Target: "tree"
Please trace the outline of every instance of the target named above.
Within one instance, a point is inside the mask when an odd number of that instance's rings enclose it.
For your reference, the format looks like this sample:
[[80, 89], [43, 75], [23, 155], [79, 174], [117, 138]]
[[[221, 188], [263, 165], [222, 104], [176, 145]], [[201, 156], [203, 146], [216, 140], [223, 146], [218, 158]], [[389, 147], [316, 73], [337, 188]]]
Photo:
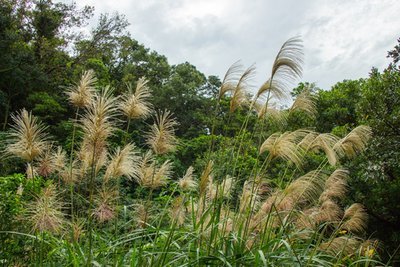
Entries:
[[376, 69], [372, 69], [369, 79], [367, 79], [361, 88], [362, 97], [360, 99], [357, 108], [358, 121], [363, 124], [367, 124], [371, 126], [373, 130], [373, 138], [370, 142], [369, 147], [363, 157], [359, 159], [358, 171], [356, 176], [352, 179], [352, 188], [355, 189], [354, 196], [357, 201], [362, 201], [367, 208], [371, 218], [370, 229], [371, 233], [376, 232], [377, 236], [382, 239], [392, 253], [397, 247], [400, 241], [400, 204], [397, 199], [400, 193], [400, 168], [399, 164], [400, 152], [400, 73], [394, 66], [394, 61], [390, 66], [381, 73]]
[[[38, 105], [42, 105], [42, 99], [33, 96], [27, 101], [31, 94], [46, 92], [48, 97], [59, 103], [63, 102], [60, 85], [65, 85], [70, 82], [68, 77], [70, 57], [66, 50], [69, 41], [77, 35], [71, 32], [73, 27], [83, 25], [91, 15], [93, 9], [88, 7], [78, 10], [75, 4], [54, 3], [50, 0], [37, 0], [15, 1], [1, 0], [0, 37], [0, 47], [2, 52], [0, 56], [0, 93], [2, 108], [0, 112], [3, 121], [3, 129], [6, 128], [10, 112], [26, 107], [33, 109]], [[57, 122], [64, 117], [59, 115]]]
[[400, 38], [397, 39], [398, 44], [395, 46], [393, 50], [388, 51], [387, 59], [388, 58], [392, 58], [392, 62], [389, 67], [389, 68], [393, 67], [395, 68], [397, 64], [400, 60]]
[[335, 127], [342, 126], [346, 126], [347, 130], [354, 128], [357, 124], [356, 105], [361, 96], [361, 87], [364, 82], [363, 78], [358, 80], [345, 80], [334, 85], [331, 90], [327, 91], [319, 90], [317, 97], [317, 115], [316, 122], [318, 132], [331, 132]]
[[187, 62], [172, 67], [171, 73], [169, 78], [163, 86], [154, 90], [154, 106], [159, 109], [168, 109], [173, 112], [180, 124], [177, 131], [177, 135], [185, 138], [189, 138], [197, 136], [207, 133], [204, 117], [205, 115], [209, 115], [210, 106], [207, 106], [209, 99], [201, 95], [201, 89], [206, 85], [206, 77], [192, 65]]

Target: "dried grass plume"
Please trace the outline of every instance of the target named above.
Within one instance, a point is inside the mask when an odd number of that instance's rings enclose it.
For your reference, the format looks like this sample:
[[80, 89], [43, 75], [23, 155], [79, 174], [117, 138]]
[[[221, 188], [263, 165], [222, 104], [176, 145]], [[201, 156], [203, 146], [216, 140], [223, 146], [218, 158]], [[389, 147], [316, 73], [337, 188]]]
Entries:
[[66, 93], [71, 104], [76, 107], [81, 108], [87, 107], [90, 103], [92, 101], [95, 90], [95, 84], [97, 81], [97, 79], [93, 70], [88, 70], [83, 73], [79, 82], [69, 88]]
[[152, 110], [152, 104], [148, 101], [151, 96], [151, 91], [147, 84], [148, 82], [147, 78], [141, 77], [137, 82], [136, 88], [134, 93], [130, 84], [127, 85], [129, 91], [122, 96], [122, 101], [120, 107], [124, 114], [130, 119], [147, 118], [151, 114]]
[[32, 230], [40, 232], [48, 231], [54, 233], [58, 233], [62, 230], [64, 222], [64, 216], [62, 212], [62, 206], [57, 198], [57, 194], [56, 189], [54, 185], [50, 185], [47, 187], [43, 188], [41, 194], [35, 198], [33, 202], [29, 203], [26, 212], [26, 216], [29, 221], [32, 225]]
[[177, 139], [174, 133], [175, 128], [178, 124], [176, 120], [172, 116], [171, 111], [166, 110], [158, 113], [156, 117], [156, 122], [152, 125], [151, 130], [147, 137], [147, 144], [149, 144], [155, 153], [161, 155], [169, 152], [173, 150], [177, 143]]
[[11, 117], [14, 123], [11, 127], [12, 127], [9, 135], [9, 143], [7, 147], [7, 151], [12, 154], [28, 162], [31, 162], [39, 156], [44, 153], [47, 147], [47, 134], [45, 133], [46, 127], [41, 123], [29, 112], [24, 109], [22, 109], [19, 113], [11, 115]]

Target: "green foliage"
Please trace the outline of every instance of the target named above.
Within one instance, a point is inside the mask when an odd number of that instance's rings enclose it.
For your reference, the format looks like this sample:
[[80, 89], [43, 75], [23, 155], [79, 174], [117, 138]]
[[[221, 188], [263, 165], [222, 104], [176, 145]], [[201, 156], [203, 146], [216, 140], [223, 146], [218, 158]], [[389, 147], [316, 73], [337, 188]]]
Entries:
[[19, 185], [23, 186], [24, 180], [24, 176], [20, 174], [17, 174], [13, 176], [3, 177], [0, 178], [0, 196], [2, 200], [0, 208], [0, 217], [1, 221], [0, 225], [2, 231], [6, 230], [14, 220], [16, 215], [20, 213], [22, 209], [22, 204], [20, 200], [21, 196], [17, 193]]
[[66, 108], [62, 107], [59, 103], [46, 92], [36, 92], [28, 96], [27, 100], [32, 107], [32, 111], [44, 121], [48, 124], [53, 125], [57, 120], [57, 116], [59, 119], [59, 116], [66, 112]]
[[396, 196], [400, 193], [398, 183], [400, 176], [400, 170], [398, 161], [400, 148], [399, 137], [400, 117], [400, 75], [396, 67], [397, 46], [388, 55], [393, 58], [393, 63], [381, 73], [376, 69], [372, 69], [369, 78], [355, 81], [345, 81], [338, 83], [329, 91], [318, 91], [318, 101], [317, 130], [330, 131], [337, 135], [344, 137], [355, 124], [363, 124], [371, 126], [373, 131], [373, 137], [367, 150], [355, 161], [348, 161], [344, 164], [354, 171], [350, 183], [351, 192], [348, 196], [354, 200], [363, 203], [366, 207], [370, 216], [369, 233], [382, 240], [388, 249], [389, 253], [394, 253], [400, 241], [399, 234], [400, 217], [398, 213], [399, 208]]
[[129, 36], [124, 36], [119, 39], [119, 49], [117, 58], [119, 59], [118, 63], [113, 71], [113, 78], [117, 83], [121, 83], [119, 87], [123, 87], [123, 83], [133, 83], [142, 77], [146, 77], [149, 81], [149, 83], [153, 89], [158, 91], [160, 86], [170, 77], [171, 66], [169, 65], [166, 57], [157, 53], [156, 51], [151, 51]]
[[318, 112], [317, 113], [317, 130], [323, 132], [329, 132], [337, 126], [342, 126], [346, 124], [353, 128], [357, 123], [356, 105], [361, 96], [361, 87], [364, 81], [361, 79], [356, 81], [348, 80], [338, 83], [333, 86], [331, 90], [325, 91], [320, 90], [318, 94], [317, 105]]
[[82, 67], [82, 71], [78, 72], [79, 76], [84, 70], [91, 69], [96, 73], [96, 76], [98, 80], [98, 85], [99, 87], [103, 87], [109, 85], [111, 81], [110, 78], [109, 68], [103, 63], [101, 59], [95, 58], [91, 58], [86, 61], [86, 63]]
[[[82, 26], [91, 15], [93, 10], [87, 6], [79, 11], [74, 3], [70, 5], [48, 1], [13, 1], [3, 0], [1, 6], [0, 37], [0, 47], [2, 52], [0, 56], [0, 87], [3, 105], [0, 111], [4, 130], [7, 126], [10, 113], [29, 106], [33, 109], [35, 104], [43, 106], [37, 107], [40, 113], [46, 113], [50, 111], [46, 116], [46, 121], [53, 124], [59, 123], [65, 112], [61, 104], [64, 100], [60, 87], [69, 82], [68, 78], [70, 57], [65, 49], [69, 41], [73, 41], [76, 36], [70, 30], [75, 26]], [[47, 94], [43, 102], [38, 100], [39, 94]], [[47, 103], [51, 106], [50, 110], [46, 110]], [[38, 103], [31, 103], [30, 100], [38, 101]]]
[[400, 122], [399, 118], [400, 114], [400, 73], [395, 69], [390, 67], [381, 73], [373, 69], [368, 80], [367, 79], [362, 88], [362, 97], [358, 103], [357, 110], [360, 123], [368, 124], [373, 128], [374, 135], [369, 147], [361, 161], [358, 174], [354, 179], [355, 197], [356, 201], [363, 200], [371, 215], [371, 232], [376, 232], [378, 237], [384, 240], [390, 251], [394, 251], [397, 247], [400, 241], [400, 221], [399, 204], [396, 199], [400, 192], [399, 184], [400, 182], [400, 168], [398, 159], [400, 158]]
[[23, 257], [26, 252], [26, 247], [27, 243], [25, 239], [15, 235], [12, 232], [16, 231], [29, 232], [29, 228], [25, 224], [21, 223], [23, 213], [27, 202], [32, 200], [34, 195], [39, 193], [42, 186], [43, 186], [43, 182], [40, 178], [33, 180], [27, 180], [23, 174], [15, 174], [8, 176], [0, 177], [0, 197], [1, 201], [0, 206], [0, 243], [2, 248], [0, 251], [0, 260], [4, 263], [9, 263], [18, 258], [19, 257]]
[[377, 69], [372, 69], [369, 79], [364, 84], [362, 88], [362, 97], [358, 103], [358, 114], [360, 122], [368, 123], [372, 127], [374, 128], [377, 135], [382, 136], [391, 136], [400, 134], [399, 128], [400, 124], [399, 115], [400, 117], [400, 110], [399, 106], [400, 102], [400, 73], [395, 69], [389, 68], [380, 73], [379, 73]]
[[167, 81], [161, 88], [154, 90], [154, 106], [159, 110], [168, 109], [175, 114], [180, 125], [177, 131], [177, 135], [186, 138], [192, 138], [206, 133], [207, 124], [204, 120], [206, 109], [212, 110], [211, 101], [201, 95], [200, 90], [205, 84], [206, 80], [205, 76], [192, 65], [186, 62], [172, 67], [169, 79]]
[[[318, 95], [316, 118], [302, 111], [283, 110], [286, 119], [278, 123], [271, 117], [260, 119], [243, 105], [233, 113], [229, 113], [231, 97], [217, 98], [221, 82], [217, 76], [207, 77], [188, 62], [170, 66], [166, 57], [141, 45], [127, 33], [128, 22], [122, 14], [102, 15], [88, 38], [81, 36], [75, 27], [85, 26], [94, 9], [88, 6], [79, 11], [75, 4], [54, 3], [50, 0], [40, 1], [20, 1], [2, 0], [0, 12], [0, 116], [3, 129], [7, 129], [10, 114], [24, 107], [32, 109], [33, 113], [49, 125], [54, 141], [65, 149], [67, 155], [46, 179], [38, 177], [28, 180], [22, 174], [8, 175], [26, 170], [24, 162], [11, 158], [1, 158], [0, 197], [0, 237], [1, 243], [0, 262], [9, 265], [23, 263], [42, 265], [120, 265], [143, 266], [218, 265], [280, 266], [285, 265], [380, 265], [375, 246], [359, 247], [363, 235], [344, 233], [355, 244], [349, 255], [345, 253], [346, 243], [333, 253], [321, 248], [344, 234], [339, 232], [344, 216], [339, 217], [340, 224], [329, 222], [315, 224], [316, 228], [299, 228], [299, 218], [311, 209], [321, 211], [320, 199], [302, 198], [308, 189], [294, 191], [292, 183], [312, 169], [320, 170], [323, 178], [335, 168], [328, 165], [324, 151], [308, 151], [296, 143], [294, 148], [300, 150], [301, 166], [290, 163], [269, 151], [260, 155], [259, 148], [262, 142], [275, 132], [293, 131], [303, 126], [344, 137], [359, 123], [372, 125], [375, 136], [366, 152], [354, 161], [342, 160], [353, 172], [350, 198], [363, 203], [372, 219], [370, 233], [375, 230], [392, 250], [399, 241], [399, 205], [396, 200], [400, 191], [398, 158], [399, 154], [400, 79], [398, 69], [398, 45], [389, 54], [394, 63], [382, 73], [374, 69], [369, 78], [338, 83], [329, 91], [323, 91], [309, 83], [300, 83], [291, 93], [296, 97], [307, 88]], [[65, 89], [87, 69], [94, 69], [98, 80], [98, 91], [108, 85], [114, 88], [115, 97], [124, 92], [128, 83], [134, 86], [140, 77], [146, 77], [154, 96], [152, 101], [156, 110], [170, 109], [180, 124], [176, 132], [179, 142], [177, 149], [170, 153], [156, 156], [149, 172], [154, 179], [157, 167], [167, 161], [172, 162], [173, 174], [168, 173], [169, 184], [158, 187], [144, 187], [134, 179], [121, 180], [119, 176], [105, 182], [105, 174], [110, 162], [110, 151], [133, 141], [138, 147], [137, 153], [142, 156], [149, 147], [146, 136], [151, 120], [126, 122], [121, 114], [116, 118], [112, 136], [102, 141], [104, 155], [83, 141], [85, 133], [70, 118], [75, 111], [66, 105]], [[68, 220], [61, 232], [41, 231], [32, 232], [21, 224], [21, 216], [30, 203], [37, 202], [51, 183], [56, 185], [57, 197], [47, 196], [51, 200], [60, 199], [63, 222]], [[202, 187], [188, 192], [179, 187], [179, 180], [190, 166], [194, 166], [194, 182], [201, 183], [200, 178], [211, 180]], [[250, 204], [246, 212], [238, 211], [246, 182], [252, 185], [251, 193], [262, 206]], [[54, 152], [49, 159], [38, 158], [30, 162], [35, 169], [42, 171], [54, 158]], [[288, 210], [276, 198], [291, 196]], [[234, 176], [232, 189], [226, 192], [224, 183]], [[5, 150], [7, 134], [1, 133], [1, 151]], [[210, 160], [214, 164], [208, 175], [203, 175]], [[82, 173], [77, 181], [67, 180], [76, 172]], [[186, 214], [183, 224], [177, 223], [181, 211]], [[294, 64], [293, 74], [299, 75], [302, 68]], [[267, 199], [273, 200], [270, 211], [261, 213], [268, 208]], [[263, 222], [254, 227], [259, 212]], [[339, 199], [337, 204], [342, 214], [344, 203]], [[98, 218], [99, 210], [107, 218], [102, 221]], [[84, 152], [90, 152], [92, 163], [85, 157]], [[77, 119], [81, 119], [87, 110], [82, 109]], [[390, 233], [379, 231], [383, 224]], [[16, 194], [18, 188], [24, 188], [22, 195]], [[226, 232], [228, 225], [234, 229]]]

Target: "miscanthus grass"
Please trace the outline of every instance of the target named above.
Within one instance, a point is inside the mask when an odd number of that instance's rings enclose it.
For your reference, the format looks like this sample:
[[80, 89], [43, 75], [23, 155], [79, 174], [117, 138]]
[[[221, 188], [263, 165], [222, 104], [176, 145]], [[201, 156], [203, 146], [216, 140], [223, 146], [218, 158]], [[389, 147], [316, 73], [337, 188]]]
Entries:
[[[46, 185], [29, 201], [24, 204], [24, 211], [17, 219], [30, 225], [30, 231], [7, 231], [7, 235], [20, 236], [26, 257], [0, 259], [6, 264], [62, 265], [73, 266], [111, 265], [118, 266], [339, 266], [355, 265], [372, 266], [379, 264], [380, 242], [366, 237], [367, 213], [362, 204], [354, 203], [345, 207], [342, 201], [347, 193], [349, 172], [340, 165], [340, 159], [354, 157], [364, 150], [371, 136], [371, 129], [367, 126], [358, 126], [342, 139], [330, 133], [318, 133], [310, 129], [284, 130], [290, 113], [301, 112], [310, 117], [316, 116], [315, 98], [307, 88], [301, 92], [287, 111], [275, 108], [281, 99], [287, 99], [289, 90], [302, 73], [303, 54], [301, 40], [296, 37], [284, 43], [275, 59], [270, 76], [253, 97], [249, 94], [255, 69], [253, 65], [244, 70], [239, 62], [232, 65], [223, 79], [217, 99], [217, 109], [221, 109], [220, 100], [229, 99], [229, 113], [240, 112], [247, 109], [247, 115], [230, 148], [215, 146], [214, 124], [211, 133], [211, 143], [203, 169], [188, 168], [184, 173], [174, 173], [174, 162], [169, 155], [179, 143], [174, 131], [178, 124], [170, 110], [154, 111], [150, 102], [151, 92], [144, 77], [137, 81], [135, 90], [129, 85], [126, 93], [119, 97], [108, 87], [95, 89], [96, 79], [92, 71], [84, 72], [79, 82], [69, 88], [67, 92], [70, 103], [77, 108], [74, 123], [80, 135], [73, 133], [75, 146], [68, 152], [50, 142], [43, 125], [28, 111], [23, 110], [14, 115], [7, 152], [26, 161], [28, 179], [47, 179]], [[144, 135], [145, 144], [140, 148], [125, 138], [119, 146], [111, 147], [110, 139], [125, 122], [128, 133], [131, 120], [148, 119], [153, 113], [155, 121]], [[240, 155], [247, 149], [255, 149], [257, 156], [250, 174], [240, 170]], [[250, 135], [253, 146], [244, 145], [250, 117], [256, 119], [256, 125]], [[309, 155], [318, 155], [321, 160], [315, 169], [304, 169]], [[128, 197], [121, 186], [121, 182], [135, 185], [140, 193]], [[270, 171], [278, 161], [285, 169], [271, 182]], [[270, 120], [277, 121], [281, 131], [265, 135]], [[230, 157], [221, 164], [216, 156], [229, 149]], [[18, 197], [27, 193], [18, 187]], [[70, 192], [70, 199], [65, 194], [67, 188]]]

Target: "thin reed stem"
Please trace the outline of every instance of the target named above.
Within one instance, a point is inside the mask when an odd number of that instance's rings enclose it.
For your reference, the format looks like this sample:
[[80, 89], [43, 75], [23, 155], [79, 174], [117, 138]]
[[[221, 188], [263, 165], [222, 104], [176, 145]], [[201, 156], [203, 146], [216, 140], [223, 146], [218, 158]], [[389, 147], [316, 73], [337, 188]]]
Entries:
[[93, 215], [92, 215], [94, 207], [93, 206], [94, 185], [95, 184], [96, 166], [95, 160], [96, 148], [95, 144], [93, 144], [92, 165], [91, 173], [90, 177], [89, 186], [89, 204], [88, 217], [89, 225], [88, 223], [89, 233], [89, 253], [87, 262], [87, 266], [91, 266], [92, 258], [92, 252], [93, 232]]
[[75, 140], [76, 128], [76, 124], [79, 114], [79, 107], [77, 107], [75, 115], [75, 118], [73, 122], [73, 128], [71, 146], [70, 152], [69, 169], [69, 173], [71, 181], [69, 188], [70, 190], [71, 211], [71, 215], [72, 223], [74, 220], [74, 183], [72, 182], [73, 168], [72, 164], [73, 162], [74, 148]]
[[211, 137], [209, 148], [209, 152], [208, 155], [207, 160], [209, 160], [212, 152], [213, 152], [215, 143], [215, 132], [216, 122], [218, 114], [218, 112], [220, 108], [220, 99], [218, 99], [213, 118], [212, 122]]

